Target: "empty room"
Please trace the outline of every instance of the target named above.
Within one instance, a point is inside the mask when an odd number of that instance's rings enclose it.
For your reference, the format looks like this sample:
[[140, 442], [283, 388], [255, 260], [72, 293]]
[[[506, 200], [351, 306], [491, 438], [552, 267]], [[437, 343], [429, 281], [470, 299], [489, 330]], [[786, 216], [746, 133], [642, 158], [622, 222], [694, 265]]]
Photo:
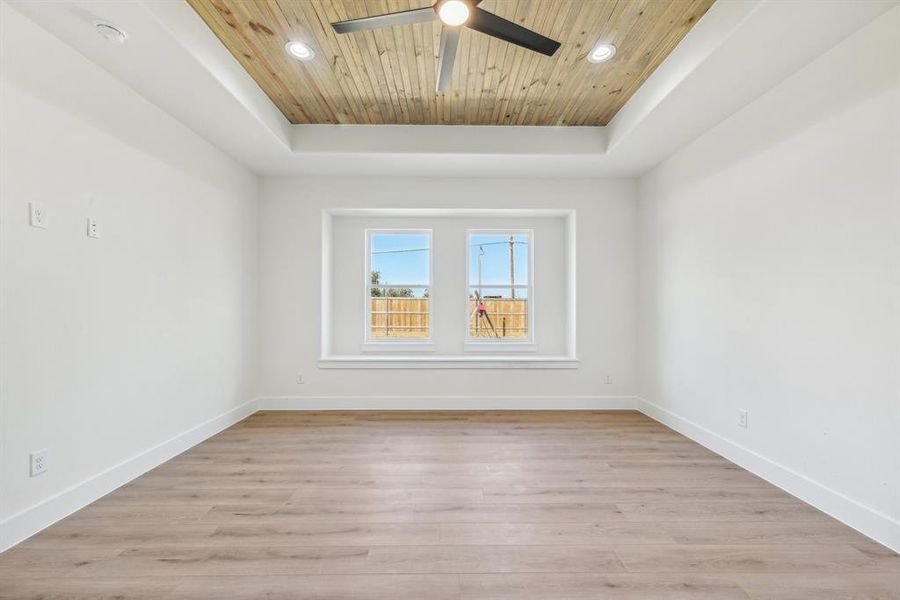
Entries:
[[900, 0], [0, 0], [0, 600], [900, 600]]

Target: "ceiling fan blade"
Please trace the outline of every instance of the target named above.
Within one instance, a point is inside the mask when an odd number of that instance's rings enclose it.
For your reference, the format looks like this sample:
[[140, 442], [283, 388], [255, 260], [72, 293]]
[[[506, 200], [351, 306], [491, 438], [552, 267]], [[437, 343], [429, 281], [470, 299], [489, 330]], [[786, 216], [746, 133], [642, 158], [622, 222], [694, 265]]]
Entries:
[[438, 18], [437, 14], [432, 7], [404, 11], [332, 23], [331, 25], [337, 33], [347, 33], [401, 25], [429, 22]]
[[484, 10], [476, 7], [471, 18], [465, 25], [472, 29], [551, 57], [560, 46], [561, 43]]
[[441, 39], [438, 66], [436, 92], [443, 92], [449, 90], [452, 83], [452, 74], [461, 32], [461, 27], [452, 27], [444, 25], [441, 31]]

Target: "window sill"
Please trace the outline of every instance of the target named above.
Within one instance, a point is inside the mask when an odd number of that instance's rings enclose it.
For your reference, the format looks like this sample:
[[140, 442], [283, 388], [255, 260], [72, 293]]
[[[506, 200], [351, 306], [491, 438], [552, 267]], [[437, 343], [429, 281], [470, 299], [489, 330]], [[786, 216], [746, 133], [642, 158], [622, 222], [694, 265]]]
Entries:
[[366, 353], [409, 353], [434, 352], [434, 344], [430, 342], [391, 341], [384, 342], [367, 342], [361, 345], [361, 352]]
[[494, 342], [466, 342], [464, 345], [464, 353], [533, 353], [537, 351], [536, 344], [529, 342], [519, 342], [498, 341]]
[[459, 356], [370, 355], [366, 356], [327, 356], [320, 359], [317, 366], [322, 369], [575, 369], [579, 368], [579, 361], [575, 358], [564, 356], [516, 356], [502, 355], [480, 356]]

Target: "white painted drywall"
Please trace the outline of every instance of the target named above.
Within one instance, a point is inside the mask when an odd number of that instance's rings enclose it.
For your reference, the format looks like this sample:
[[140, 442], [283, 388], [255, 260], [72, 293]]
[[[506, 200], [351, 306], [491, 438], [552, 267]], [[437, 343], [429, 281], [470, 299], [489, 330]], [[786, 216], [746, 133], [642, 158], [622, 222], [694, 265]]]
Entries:
[[[0, 349], [0, 523], [254, 397], [257, 243], [256, 177], [89, 61], [1, 2], [0, 95]], [[49, 472], [29, 478], [29, 451], [49, 448]], [[28, 202], [42, 203], [48, 214], [48, 229], [28, 227]], [[100, 239], [86, 237], [86, 218], [99, 220]]]
[[[877, 19], [639, 180], [639, 361], [642, 398], [657, 407], [770, 462], [768, 468], [796, 474], [797, 480], [832, 496], [816, 504], [897, 548], [900, 512], [900, 157], [900, 7]], [[740, 408], [750, 410], [748, 430], [737, 426]]]
[[[632, 396], [635, 389], [634, 368], [635, 286], [635, 205], [633, 180], [555, 179], [521, 181], [504, 179], [460, 180], [423, 178], [262, 178], [260, 185], [260, 395], [264, 397], [322, 397], [420, 398], [424, 408], [435, 398], [532, 396], [551, 397]], [[577, 334], [580, 369], [560, 371], [536, 370], [326, 370], [318, 368], [320, 327], [321, 225], [323, 208], [361, 208], [564, 208], [577, 210]], [[296, 374], [303, 374], [305, 383], [297, 385]]]

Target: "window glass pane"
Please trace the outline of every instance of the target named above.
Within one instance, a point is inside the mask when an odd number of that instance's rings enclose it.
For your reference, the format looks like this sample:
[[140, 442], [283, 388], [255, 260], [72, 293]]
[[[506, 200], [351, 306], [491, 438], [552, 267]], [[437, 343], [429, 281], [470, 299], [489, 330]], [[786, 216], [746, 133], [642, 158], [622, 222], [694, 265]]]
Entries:
[[530, 339], [530, 333], [528, 292], [530, 283], [529, 260], [529, 248], [530, 236], [526, 233], [470, 233], [468, 253], [468, 279], [469, 283], [468, 302], [468, 336], [472, 338], [495, 339]]
[[527, 284], [529, 280], [529, 238], [528, 234], [474, 234], [469, 236], [469, 286]]
[[468, 309], [469, 319], [469, 336], [475, 338], [510, 339], [527, 339], [529, 334], [527, 289], [497, 288], [483, 288], [471, 287], [469, 291]]
[[430, 253], [430, 236], [423, 234], [387, 234], [373, 233], [370, 237], [370, 260], [372, 283], [384, 285], [412, 284], [429, 285]]
[[371, 339], [428, 339], [430, 330], [430, 301], [428, 288], [417, 289], [401, 288], [373, 288], [371, 292], [370, 305], [371, 310], [370, 335]]
[[407, 339], [426, 339], [430, 337], [430, 235], [418, 233], [370, 233], [369, 257], [370, 271], [369, 275], [370, 339], [378, 340]]

